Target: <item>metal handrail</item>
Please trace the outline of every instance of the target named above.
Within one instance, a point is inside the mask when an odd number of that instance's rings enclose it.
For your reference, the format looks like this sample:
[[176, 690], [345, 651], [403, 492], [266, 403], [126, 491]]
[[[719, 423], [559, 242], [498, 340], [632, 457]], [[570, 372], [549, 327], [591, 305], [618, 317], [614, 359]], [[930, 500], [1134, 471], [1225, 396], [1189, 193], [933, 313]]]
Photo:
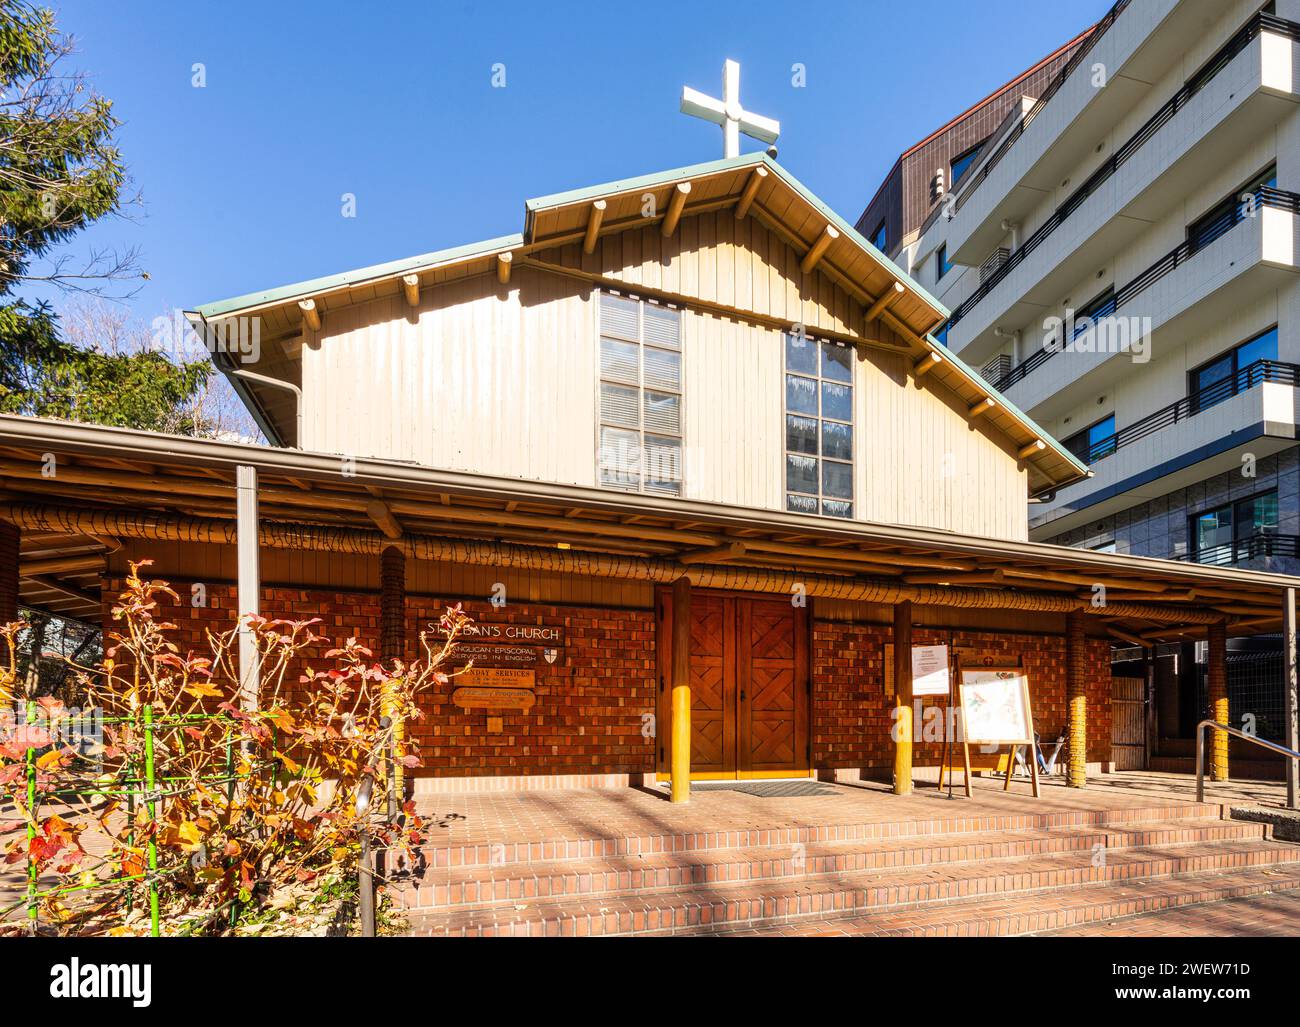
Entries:
[[1300, 760], [1300, 753], [1278, 744], [1260, 738], [1211, 719], [1207, 719], [1198, 723], [1196, 730], [1196, 748], [1197, 802], [1204, 802], [1204, 755], [1205, 729], [1211, 727], [1283, 755], [1291, 759]]

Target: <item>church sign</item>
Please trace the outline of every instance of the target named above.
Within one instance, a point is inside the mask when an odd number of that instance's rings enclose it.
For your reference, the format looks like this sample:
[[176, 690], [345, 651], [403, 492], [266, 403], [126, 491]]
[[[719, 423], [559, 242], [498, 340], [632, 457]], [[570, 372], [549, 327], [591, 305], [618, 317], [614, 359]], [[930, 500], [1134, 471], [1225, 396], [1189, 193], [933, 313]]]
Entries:
[[563, 646], [566, 642], [564, 626], [489, 622], [475, 622], [466, 626], [463, 636], [467, 643], [476, 642], [494, 642], [514, 645], [548, 647]]
[[528, 710], [536, 703], [534, 693], [526, 689], [516, 688], [462, 687], [455, 690], [452, 697], [453, 703], [466, 709], [489, 709], [493, 710], [508, 709]]

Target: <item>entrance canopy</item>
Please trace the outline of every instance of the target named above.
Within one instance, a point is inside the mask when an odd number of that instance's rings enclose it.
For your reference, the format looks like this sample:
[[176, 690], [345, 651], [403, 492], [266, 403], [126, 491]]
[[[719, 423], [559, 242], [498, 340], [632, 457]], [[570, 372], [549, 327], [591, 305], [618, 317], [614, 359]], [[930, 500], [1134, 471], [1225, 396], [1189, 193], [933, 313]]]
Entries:
[[21, 601], [27, 605], [97, 622], [100, 618], [99, 582], [118, 539], [148, 539], [231, 545], [237, 541], [236, 480], [239, 467], [256, 469], [258, 512], [241, 523], [257, 530], [261, 548], [376, 555], [394, 545], [414, 559], [666, 584], [686, 577], [694, 586], [867, 602], [977, 609], [1094, 614], [1111, 637], [1134, 645], [1205, 637], [1208, 625], [1224, 622], [1230, 635], [1280, 630], [1284, 591], [1296, 585], [1288, 576], [977, 537], [901, 525], [835, 521], [803, 515], [436, 470], [415, 464], [202, 440], [49, 420], [0, 416], [0, 516], [21, 528]]

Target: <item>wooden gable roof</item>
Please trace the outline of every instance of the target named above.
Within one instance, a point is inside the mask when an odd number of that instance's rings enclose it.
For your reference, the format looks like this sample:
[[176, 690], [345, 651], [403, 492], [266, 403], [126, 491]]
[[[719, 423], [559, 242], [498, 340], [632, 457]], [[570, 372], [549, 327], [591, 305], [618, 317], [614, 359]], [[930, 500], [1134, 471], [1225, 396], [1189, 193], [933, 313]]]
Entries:
[[[949, 316], [945, 307], [871, 245], [859, 233], [766, 154], [756, 153], [528, 200], [523, 233], [206, 304], [187, 315], [197, 327], [237, 316], [259, 315], [266, 373], [294, 382], [297, 347], [305, 325], [317, 326], [334, 309], [403, 294], [415, 305], [422, 290], [473, 276], [494, 274], [507, 281], [514, 267], [539, 262], [583, 273], [580, 260], [556, 258], [566, 252], [591, 253], [602, 239], [658, 226], [664, 236], [672, 236], [682, 221], [730, 210], [738, 222], [751, 217], [800, 255], [798, 273], [823, 276], [852, 300], [851, 320], [836, 330], [817, 329], [842, 341], [901, 352], [910, 357], [916, 378], [955, 395], [977, 417], [1007, 439], [1027, 469], [1031, 495], [1058, 488], [1086, 476], [1088, 468], [929, 334]], [[285, 439], [286, 394], [247, 380], [231, 379], [273, 440]], [[766, 313], [705, 296], [641, 285], [640, 290], [678, 301], [762, 320]], [[598, 270], [585, 273], [594, 284], [604, 284]]]

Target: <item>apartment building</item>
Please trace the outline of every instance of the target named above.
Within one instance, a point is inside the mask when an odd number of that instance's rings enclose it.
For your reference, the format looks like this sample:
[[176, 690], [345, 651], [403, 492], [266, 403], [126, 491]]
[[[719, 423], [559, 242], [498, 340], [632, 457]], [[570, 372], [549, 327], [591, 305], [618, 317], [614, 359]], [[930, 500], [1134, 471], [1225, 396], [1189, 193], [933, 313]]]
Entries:
[[[939, 336], [1022, 410], [1092, 467], [1089, 480], [1035, 497], [1030, 512], [1030, 538], [1125, 553], [1300, 572], [1300, 453], [1296, 441], [1295, 391], [1300, 360], [1300, 286], [1295, 227], [1300, 206], [1300, 0], [1257, 3], [1219, 0], [1122, 0], [1077, 43], [1039, 93], [1014, 102], [949, 189], [940, 191], [914, 236], [901, 238], [890, 253], [954, 313]], [[935, 181], [952, 169], [932, 161]]]
[[[1120, 0], [1070, 48], [1048, 79], [1023, 77], [1025, 93], [1001, 104], [1006, 113], [955, 175], [951, 161], [929, 160], [930, 203], [916, 231], [899, 236], [887, 251], [953, 312], [936, 335], [1091, 468], [1091, 478], [1031, 499], [1030, 539], [1111, 552], [1300, 574], [1300, 453], [1296, 433], [1296, 391], [1300, 381], [1300, 253], [1300, 0]], [[1199, 705], [1184, 687], [1183, 731]], [[971, 140], [962, 137], [950, 146], [965, 155]], [[880, 219], [877, 198], [863, 218]]]

